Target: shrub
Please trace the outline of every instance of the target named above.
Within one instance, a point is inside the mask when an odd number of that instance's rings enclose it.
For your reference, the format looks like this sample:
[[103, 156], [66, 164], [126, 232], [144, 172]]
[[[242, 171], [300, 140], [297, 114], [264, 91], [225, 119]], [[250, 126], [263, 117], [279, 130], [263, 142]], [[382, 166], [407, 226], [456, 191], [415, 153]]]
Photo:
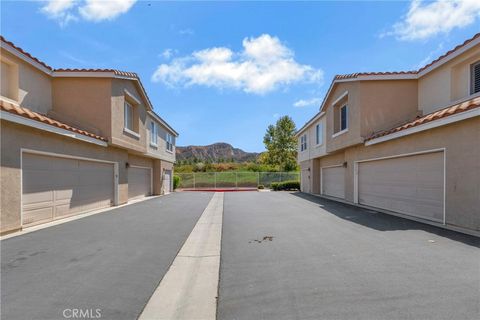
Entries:
[[264, 189], [265, 188], [264, 185], [260, 184], [259, 186], [258, 184], [258, 189]]
[[177, 189], [180, 184], [180, 177], [176, 175], [174, 175], [173, 180], [173, 188], [174, 190]]
[[300, 188], [300, 183], [297, 181], [287, 181], [283, 182], [273, 182], [271, 185], [272, 190], [276, 191], [291, 190], [299, 190]]

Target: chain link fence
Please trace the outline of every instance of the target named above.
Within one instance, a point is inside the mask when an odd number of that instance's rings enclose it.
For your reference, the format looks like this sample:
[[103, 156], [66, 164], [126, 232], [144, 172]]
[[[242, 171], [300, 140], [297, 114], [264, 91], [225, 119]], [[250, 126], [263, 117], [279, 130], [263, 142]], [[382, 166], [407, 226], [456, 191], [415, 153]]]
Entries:
[[180, 178], [178, 189], [196, 189], [219, 188], [257, 188], [260, 184], [269, 189], [272, 182], [300, 181], [300, 172], [197, 172], [195, 173], [176, 173], [174, 174]]

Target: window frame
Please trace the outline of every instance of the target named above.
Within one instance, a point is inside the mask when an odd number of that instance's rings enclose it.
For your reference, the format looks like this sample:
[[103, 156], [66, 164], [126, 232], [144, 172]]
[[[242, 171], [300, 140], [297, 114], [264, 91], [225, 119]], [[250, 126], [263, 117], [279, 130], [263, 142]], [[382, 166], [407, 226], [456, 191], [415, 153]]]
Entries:
[[[345, 104], [340, 107], [339, 108], [339, 122], [340, 120], [339, 127], [339, 132], [344, 132], [342, 131], [348, 130], [348, 106], [349, 105]], [[342, 110], [345, 110], [345, 126], [343, 129], [342, 126], [343, 122], [342, 119]]]
[[150, 145], [157, 147], [158, 145], [158, 125], [153, 121], [151, 121], [150, 124]]
[[173, 149], [174, 145], [173, 140], [173, 135], [167, 132], [166, 135], [166, 151], [172, 153], [173, 153]]
[[[475, 62], [470, 65], [470, 93], [471, 95], [475, 94], [480, 93], [480, 87], [478, 91], [475, 91], [475, 68], [478, 67], [480, 68], [480, 60]], [[480, 81], [480, 79], [477, 80]]]
[[315, 133], [316, 145], [319, 146], [323, 145], [323, 139], [324, 141], [323, 132], [323, 123], [320, 122], [316, 124], [315, 129]]
[[[124, 129], [126, 129], [132, 132], [136, 132], [134, 130], [134, 125], [133, 121], [134, 115], [133, 105], [127, 101], [124, 101]], [[130, 115], [128, 111], [128, 110], [130, 110]]]
[[300, 151], [302, 152], [306, 150], [307, 150], [307, 136], [308, 135], [304, 134], [300, 137]]

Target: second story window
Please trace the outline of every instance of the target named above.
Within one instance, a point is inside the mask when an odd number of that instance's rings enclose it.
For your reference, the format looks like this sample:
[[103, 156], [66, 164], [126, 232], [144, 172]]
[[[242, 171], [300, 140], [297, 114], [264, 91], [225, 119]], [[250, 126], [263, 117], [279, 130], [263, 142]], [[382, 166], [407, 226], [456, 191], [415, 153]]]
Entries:
[[2, 55], [1, 66], [1, 80], [0, 82], [1, 86], [1, 90], [0, 95], [11, 100], [18, 101], [19, 82], [18, 77], [18, 67], [16, 64], [8, 62]]
[[471, 65], [471, 92], [469, 93], [474, 94], [480, 92], [480, 61], [477, 61], [477, 62]]
[[319, 145], [323, 144], [323, 125], [320, 123], [316, 125], [316, 144]]
[[129, 103], [125, 101], [124, 109], [124, 113], [125, 123], [124, 125], [126, 129], [133, 131], [134, 131], [134, 126], [133, 119], [134, 115], [133, 110], [133, 106]]
[[301, 136], [300, 141], [300, 151], [305, 151], [307, 148], [307, 138], [306, 134], [305, 134]]
[[347, 105], [343, 105], [340, 109], [340, 131], [346, 130], [348, 127], [348, 109]]
[[167, 151], [173, 152], [173, 136], [171, 134], [167, 133], [166, 136], [166, 147]]
[[150, 122], [150, 142], [151, 144], [156, 146], [158, 143], [158, 131], [157, 126], [154, 121]]

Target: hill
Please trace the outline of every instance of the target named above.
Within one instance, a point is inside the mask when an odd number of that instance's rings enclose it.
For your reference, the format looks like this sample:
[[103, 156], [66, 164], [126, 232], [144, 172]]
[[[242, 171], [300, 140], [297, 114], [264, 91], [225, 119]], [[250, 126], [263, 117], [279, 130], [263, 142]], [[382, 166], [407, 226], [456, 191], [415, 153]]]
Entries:
[[255, 161], [260, 153], [248, 152], [244, 151], [238, 148], [235, 148], [231, 145], [227, 143], [216, 143], [206, 146], [176, 146], [176, 154], [177, 162], [187, 160], [192, 160], [196, 159], [202, 162], [225, 162], [229, 161], [240, 162], [248, 162]]

